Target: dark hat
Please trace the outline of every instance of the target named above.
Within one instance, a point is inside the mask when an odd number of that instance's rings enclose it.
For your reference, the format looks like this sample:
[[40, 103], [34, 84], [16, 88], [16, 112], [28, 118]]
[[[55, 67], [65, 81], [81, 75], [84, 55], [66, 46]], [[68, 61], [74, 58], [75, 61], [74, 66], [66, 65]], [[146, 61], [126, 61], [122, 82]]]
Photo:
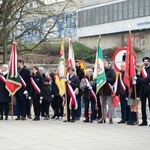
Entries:
[[48, 82], [48, 84], [50, 80], [51, 79], [47, 78], [46, 77], [45, 82]]
[[141, 60], [144, 62], [144, 60], [148, 60], [150, 63], [150, 57], [145, 57]]

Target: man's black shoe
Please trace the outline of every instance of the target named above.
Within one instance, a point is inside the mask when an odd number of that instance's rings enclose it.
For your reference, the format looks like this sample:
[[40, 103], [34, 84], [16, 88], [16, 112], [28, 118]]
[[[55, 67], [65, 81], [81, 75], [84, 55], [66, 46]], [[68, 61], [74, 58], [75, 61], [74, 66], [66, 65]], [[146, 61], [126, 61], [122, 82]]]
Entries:
[[20, 117], [18, 117], [14, 120], [20, 120]]
[[63, 122], [70, 122], [70, 120], [66, 121], [68, 120], [64, 120]]
[[76, 121], [74, 120], [70, 120], [71, 123], [74, 123]]
[[82, 121], [86, 123], [90, 121], [88, 120], [84, 120], [85, 121]]
[[142, 123], [138, 125], [140, 126], [147, 126], [148, 125], [147, 122], [142, 122]]
[[126, 122], [122, 120], [118, 122], [118, 124], [122, 124]]
[[93, 123], [93, 120], [91, 120], [90, 123]]
[[21, 120], [23, 120], [23, 121], [27, 119], [24, 117], [22, 117]]

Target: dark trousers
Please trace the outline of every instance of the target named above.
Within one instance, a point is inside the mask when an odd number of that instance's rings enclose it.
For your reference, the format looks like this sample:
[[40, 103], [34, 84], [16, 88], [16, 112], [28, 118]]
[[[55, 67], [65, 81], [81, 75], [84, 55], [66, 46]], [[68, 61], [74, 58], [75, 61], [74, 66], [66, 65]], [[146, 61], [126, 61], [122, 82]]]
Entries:
[[77, 96], [78, 109], [76, 111], [77, 114], [76, 115], [78, 119], [79, 117], [80, 119], [82, 110], [81, 105], [81, 96]]
[[120, 95], [120, 99], [121, 111], [121, 117], [122, 121], [126, 121], [127, 117], [127, 102], [126, 97], [123, 93], [123, 95]]
[[45, 108], [46, 117], [49, 117], [50, 116], [49, 111], [50, 102], [45, 102], [46, 106], [45, 104], [46, 108], [45, 106], [46, 110]]
[[91, 101], [91, 110], [92, 112], [91, 117], [91, 121], [95, 119], [95, 104], [94, 100], [91, 100], [85, 99], [85, 116], [86, 120], [89, 120], [89, 105]]
[[26, 117], [27, 111], [27, 100], [25, 95], [21, 96], [16, 96], [17, 110], [17, 117], [23, 116], [21, 117]]
[[41, 109], [40, 108], [41, 114], [41, 115], [43, 118], [46, 114], [46, 107], [47, 103], [44, 101], [43, 100], [41, 105], [40, 103]]
[[102, 118], [102, 115], [101, 106], [99, 94], [97, 94], [97, 105], [98, 109], [96, 111], [96, 118], [98, 119]]
[[59, 116], [63, 117], [63, 109], [62, 102], [63, 102], [62, 98], [58, 95], [59, 96], [54, 96], [53, 105], [54, 112], [54, 116], [58, 116], [59, 118]]
[[150, 93], [142, 93], [141, 96], [141, 105], [142, 117], [142, 121], [145, 123], [147, 123], [147, 119], [146, 108], [146, 101], [148, 97], [148, 105], [150, 110]]
[[70, 98], [71, 97], [67, 97], [67, 115], [68, 121], [70, 121], [70, 115], [72, 118], [71, 119], [74, 120], [75, 120], [76, 116], [76, 110], [74, 106], [71, 107], [73, 108], [69, 108]]
[[0, 103], [0, 114], [2, 119], [4, 114], [7, 118], [8, 117], [9, 111], [9, 103], [5, 102], [7, 103], [4, 102]]
[[33, 105], [34, 109], [35, 117], [39, 117], [40, 115], [40, 96], [37, 95], [33, 97]]
[[28, 99], [26, 99], [27, 101], [27, 116], [30, 117], [31, 115], [31, 109], [32, 101]]

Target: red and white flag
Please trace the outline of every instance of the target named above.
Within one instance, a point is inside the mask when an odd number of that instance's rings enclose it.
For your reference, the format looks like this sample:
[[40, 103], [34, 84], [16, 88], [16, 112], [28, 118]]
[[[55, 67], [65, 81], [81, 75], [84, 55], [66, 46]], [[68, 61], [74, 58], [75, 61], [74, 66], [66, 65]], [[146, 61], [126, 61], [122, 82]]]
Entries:
[[12, 47], [12, 49], [10, 57], [9, 70], [6, 81], [6, 86], [5, 84], [6, 89], [10, 92], [11, 95], [14, 95], [22, 86], [19, 75], [18, 71], [17, 62], [17, 43], [15, 42], [13, 42]]

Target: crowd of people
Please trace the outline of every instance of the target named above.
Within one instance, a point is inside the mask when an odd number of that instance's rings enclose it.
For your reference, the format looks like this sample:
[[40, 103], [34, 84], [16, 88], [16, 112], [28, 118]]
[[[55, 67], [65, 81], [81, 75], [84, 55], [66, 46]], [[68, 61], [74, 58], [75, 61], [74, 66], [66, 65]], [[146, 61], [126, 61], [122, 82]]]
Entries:
[[[57, 120], [61, 120], [65, 122], [71, 122], [73, 123], [81, 119], [82, 115], [82, 111], [85, 119], [82, 122], [86, 123], [90, 122], [91, 124], [96, 119], [98, 124], [105, 123], [107, 122], [107, 116], [109, 119], [109, 124], [113, 124], [114, 113], [114, 109], [113, 98], [111, 90], [109, 86], [113, 86], [116, 81], [116, 72], [114, 68], [109, 64], [107, 60], [104, 60], [104, 66], [106, 78], [106, 83], [100, 89], [98, 93], [96, 93], [96, 81], [93, 80], [93, 68], [87, 68], [85, 71], [81, 68], [79, 59], [75, 63], [76, 68], [70, 67], [67, 68], [68, 76], [66, 80], [70, 88], [74, 91], [75, 95], [76, 103], [70, 105], [72, 97], [71, 93], [67, 89], [67, 96], [60, 96], [59, 88], [55, 81], [59, 71], [52, 72], [45, 74], [43, 67], [33, 67], [31, 71], [25, 66], [23, 60], [18, 60], [19, 75], [20, 75], [24, 82], [19, 90], [15, 93], [16, 105], [16, 116], [15, 120], [25, 120], [28, 118], [34, 121], [39, 121], [43, 116], [45, 120], [53, 119]], [[118, 81], [116, 93], [114, 93], [120, 97], [121, 119], [118, 124], [137, 125], [138, 120], [137, 109], [137, 105], [136, 100], [141, 103], [142, 121], [139, 126], [148, 126], [146, 107], [147, 107], [147, 99], [149, 110], [150, 108], [150, 57], [144, 57], [142, 67], [138, 66], [136, 69], [136, 75], [133, 79], [132, 90], [129, 91], [124, 83], [125, 67], [125, 62], [122, 62], [120, 68], [121, 68], [117, 79]], [[11, 100], [11, 96], [5, 87], [5, 80], [7, 76], [8, 72], [8, 65], [4, 64], [0, 70], [0, 87], [1, 91], [0, 96], [0, 120], [8, 120], [9, 110]], [[64, 100], [66, 100], [66, 108], [65, 112], [66, 116], [64, 118]], [[53, 110], [53, 117], [50, 113], [50, 105]], [[34, 114], [31, 114], [31, 106], [33, 105]], [[82, 106], [84, 106], [84, 111], [82, 110]], [[95, 99], [93, 95], [96, 95]], [[107, 104], [108, 106], [108, 111], [107, 108]]]

